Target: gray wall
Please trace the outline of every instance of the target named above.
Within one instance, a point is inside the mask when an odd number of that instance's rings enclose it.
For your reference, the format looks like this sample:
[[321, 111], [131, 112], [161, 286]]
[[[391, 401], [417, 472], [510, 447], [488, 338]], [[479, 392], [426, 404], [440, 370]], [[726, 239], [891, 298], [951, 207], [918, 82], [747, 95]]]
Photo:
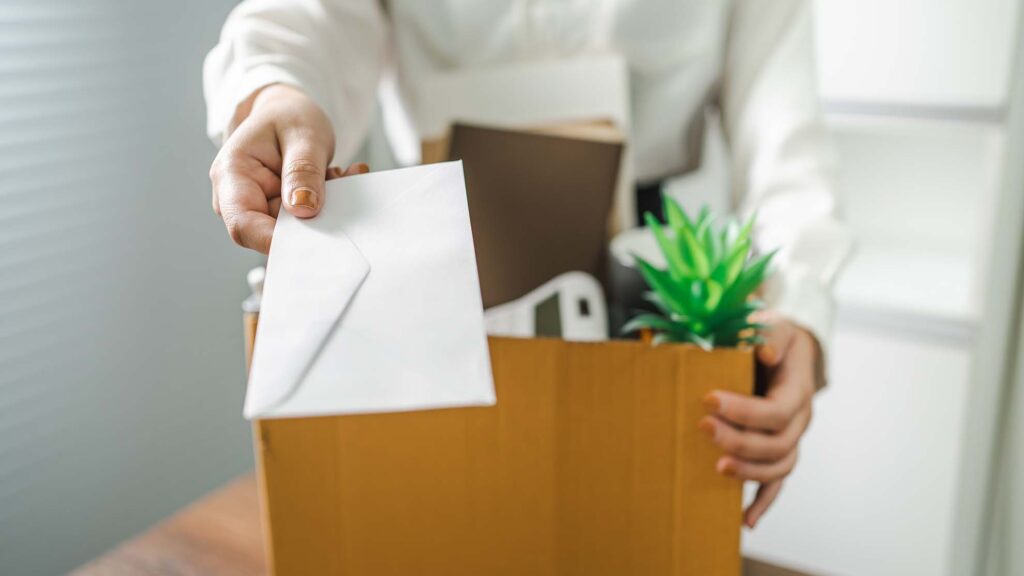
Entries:
[[[0, 575], [48, 575], [64, 573], [253, 466], [248, 426], [241, 417], [244, 377], [239, 303], [246, 294], [244, 272], [261, 259], [231, 245], [210, 207], [207, 169], [216, 149], [205, 139], [201, 78], [201, 61], [215, 40], [233, 0], [119, 1], [10, 0], [0, 7], [0, 110], [27, 110], [17, 117], [0, 115], [0, 309]], [[46, 141], [50, 123], [58, 136]]]

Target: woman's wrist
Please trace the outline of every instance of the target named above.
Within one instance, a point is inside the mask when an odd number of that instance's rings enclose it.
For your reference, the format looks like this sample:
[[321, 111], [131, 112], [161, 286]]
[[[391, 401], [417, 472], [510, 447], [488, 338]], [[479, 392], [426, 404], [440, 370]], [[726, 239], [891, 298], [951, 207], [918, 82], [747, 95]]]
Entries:
[[282, 100], [305, 97], [305, 95], [300, 89], [283, 83], [271, 83], [256, 89], [239, 104], [225, 134], [225, 140], [250, 116], [257, 110]]

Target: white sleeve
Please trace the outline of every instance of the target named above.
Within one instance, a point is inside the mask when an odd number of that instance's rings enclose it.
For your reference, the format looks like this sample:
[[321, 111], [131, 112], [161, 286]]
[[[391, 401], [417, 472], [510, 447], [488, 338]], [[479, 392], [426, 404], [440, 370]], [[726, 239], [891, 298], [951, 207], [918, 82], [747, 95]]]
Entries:
[[385, 61], [387, 41], [386, 19], [377, 0], [244, 0], [232, 11], [223, 27], [219, 42], [206, 57], [203, 73], [208, 116], [208, 133], [217, 145], [222, 143], [241, 103], [261, 87], [276, 83], [288, 84], [300, 89], [320, 105], [332, 122], [336, 137], [335, 162], [346, 163], [356, 153], [369, 128], [375, 107], [377, 83]]
[[838, 220], [832, 177], [832, 152], [818, 102], [814, 56], [811, 5], [809, 0], [736, 0], [731, 18], [722, 88], [723, 119], [733, 156], [732, 178], [734, 201], [745, 216], [757, 212], [756, 244], [759, 252], [780, 249], [776, 261], [776, 272], [764, 290], [769, 306], [814, 334], [823, 350], [827, 349], [834, 309], [831, 285], [853, 242], [847, 228]]

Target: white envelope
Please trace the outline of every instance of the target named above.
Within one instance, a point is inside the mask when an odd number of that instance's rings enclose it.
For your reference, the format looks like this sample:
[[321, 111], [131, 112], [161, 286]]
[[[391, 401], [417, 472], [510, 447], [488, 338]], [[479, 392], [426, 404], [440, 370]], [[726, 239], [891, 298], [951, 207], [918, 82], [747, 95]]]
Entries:
[[328, 182], [324, 207], [318, 217], [302, 220], [281, 211], [270, 252], [244, 413], [248, 419], [394, 411], [494, 404], [495, 398], [461, 161], [345, 177]]

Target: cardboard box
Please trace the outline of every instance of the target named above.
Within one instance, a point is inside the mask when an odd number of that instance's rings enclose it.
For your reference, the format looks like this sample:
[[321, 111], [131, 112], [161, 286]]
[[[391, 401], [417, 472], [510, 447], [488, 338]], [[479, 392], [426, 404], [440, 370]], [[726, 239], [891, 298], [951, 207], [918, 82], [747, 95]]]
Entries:
[[741, 483], [714, 473], [719, 451], [696, 427], [705, 412], [701, 398], [715, 388], [750, 394], [755, 369], [751, 353], [735, 350], [703, 351], [691, 346], [652, 346], [638, 342], [573, 343], [556, 340], [491, 338], [490, 345], [498, 402], [494, 407], [261, 421], [255, 424], [256, 456], [270, 568], [278, 576], [301, 575], [664, 575], [737, 576], [740, 568]]

